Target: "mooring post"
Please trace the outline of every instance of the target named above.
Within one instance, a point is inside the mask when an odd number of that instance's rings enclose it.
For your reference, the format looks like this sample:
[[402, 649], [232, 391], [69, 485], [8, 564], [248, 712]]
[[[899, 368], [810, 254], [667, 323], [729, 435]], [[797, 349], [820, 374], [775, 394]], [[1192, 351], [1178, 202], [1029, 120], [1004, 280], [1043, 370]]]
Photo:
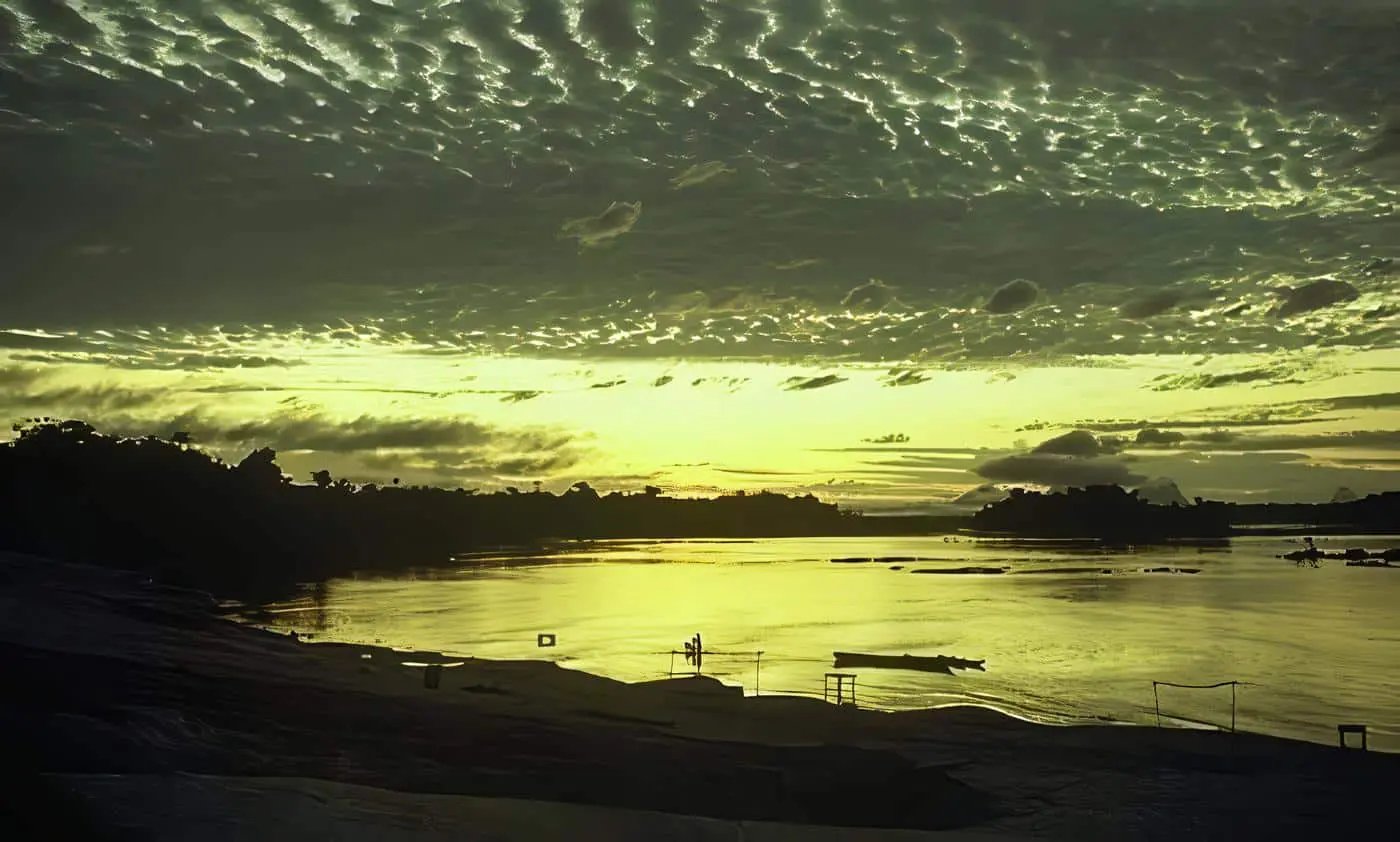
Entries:
[[1232, 681], [1231, 685], [1232, 705], [1231, 728], [1231, 732], [1232, 734], [1236, 732], [1236, 693], [1237, 683]]

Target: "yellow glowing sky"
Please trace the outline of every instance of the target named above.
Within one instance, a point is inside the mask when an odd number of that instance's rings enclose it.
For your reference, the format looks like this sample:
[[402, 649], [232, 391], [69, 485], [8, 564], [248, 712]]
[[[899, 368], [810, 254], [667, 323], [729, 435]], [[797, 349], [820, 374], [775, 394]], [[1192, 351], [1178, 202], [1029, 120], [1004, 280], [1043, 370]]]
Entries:
[[[1394, 400], [1400, 350], [1290, 352], [1270, 355], [1097, 357], [1075, 363], [923, 367], [920, 382], [891, 386], [891, 368], [873, 365], [811, 366], [739, 360], [555, 360], [435, 353], [383, 344], [274, 340], [239, 348], [248, 359], [277, 358], [295, 365], [153, 370], [98, 361], [37, 363], [16, 352], [0, 359], [6, 381], [4, 407], [13, 418], [41, 412], [88, 419], [121, 432], [188, 430], [227, 459], [264, 444], [279, 448], [284, 469], [300, 480], [319, 467], [352, 478], [496, 488], [539, 481], [555, 490], [584, 478], [605, 489], [655, 484], [680, 495], [741, 488], [807, 491], [870, 511], [895, 508], [932, 510], [985, 481], [978, 467], [1079, 427], [1129, 439], [1126, 446], [1052, 457], [1051, 471], [1064, 460], [1123, 466], [1140, 478], [1174, 478], [1185, 494], [1238, 499], [1327, 499], [1341, 485], [1362, 493], [1398, 486], [1400, 408]], [[1166, 428], [1175, 423], [1184, 435], [1227, 429], [1237, 438], [1137, 449], [1130, 441], [1142, 427]], [[830, 375], [841, 380], [813, 388], [793, 388]], [[326, 442], [347, 429], [357, 430], [354, 440]], [[1364, 436], [1353, 443], [1337, 436], [1358, 431]], [[1288, 435], [1280, 448], [1267, 440]]]

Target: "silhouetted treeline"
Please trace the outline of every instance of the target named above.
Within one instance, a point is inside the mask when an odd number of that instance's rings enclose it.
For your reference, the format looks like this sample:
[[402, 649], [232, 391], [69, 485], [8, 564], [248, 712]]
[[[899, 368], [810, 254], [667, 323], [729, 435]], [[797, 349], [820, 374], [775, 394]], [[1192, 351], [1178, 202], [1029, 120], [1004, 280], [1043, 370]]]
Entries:
[[1014, 490], [1008, 499], [985, 507], [973, 517], [863, 517], [811, 496], [739, 493], [700, 500], [667, 498], [659, 488], [601, 495], [584, 482], [561, 494], [511, 489], [488, 494], [436, 488], [349, 483], [318, 470], [309, 485], [295, 485], [280, 471], [274, 450], [262, 447], [232, 466], [191, 445], [188, 436], [125, 438], [103, 435], [85, 422], [41, 419], [18, 425], [19, 438], [0, 447], [0, 549], [148, 571], [165, 579], [230, 594], [278, 595], [295, 584], [363, 571], [392, 571], [450, 563], [455, 554], [508, 545], [529, 545], [553, 539], [917, 535], [962, 529], [1036, 537], [1093, 538], [1139, 542], [1229, 535], [1232, 525], [1289, 524], [1392, 532], [1400, 522], [1400, 492], [1340, 503], [1237, 505], [1200, 500], [1189, 506], [1153, 506], [1115, 485], [1052, 494]]
[[1116, 485], [1102, 485], [1060, 493], [1043, 493], [1013, 489], [1005, 500], [988, 505], [971, 517], [971, 528], [980, 532], [1009, 533], [1026, 537], [1061, 538], [1094, 538], [1142, 542], [1165, 539], [1225, 537], [1242, 527], [1265, 525], [1302, 527], [1319, 531], [1394, 532], [1400, 529], [1400, 492], [1386, 492], [1350, 501], [1319, 504], [1288, 503], [1242, 504], [1204, 500], [1198, 496], [1190, 506], [1151, 504]]
[[356, 571], [387, 570], [447, 563], [454, 554], [493, 546], [529, 544], [550, 539], [603, 538], [730, 537], [868, 534], [871, 524], [815, 497], [741, 493], [700, 500], [667, 498], [655, 486], [638, 493], [601, 495], [584, 482], [561, 494], [509, 490], [488, 494], [438, 488], [361, 485], [335, 480], [323, 471], [313, 475], [314, 484], [295, 485], [281, 472], [272, 449], [258, 449], [233, 466], [191, 446], [187, 436], [124, 438], [102, 435], [86, 422], [40, 419], [17, 426], [18, 438], [0, 448], [0, 548], [62, 559], [146, 570], [170, 580], [230, 593], [272, 589]]
[[1226, 507], [1232, 524], [1239, 526], [1264, 525], [1293, 526], [1369, 533], [1400, 531], [1400, 492], [1391, 491], [1347, 501], [1314, 504], [1294, 503], [1220, 504]]
[[1228, 536], [1232, 529], [1225, 504], [1198, 500], [1196, 506], [1155, 505], [1139, 498], [1137, 491], [1128, 491], [1116, 485], [1096, 485], [1060, 493], [1043, 493], [1013, 488], [1006, 499], [986, 506], [972, 517], [973, 528], [979, 531], [1009, 533], [1026, 537], [1061, 538], [1099, 538], [1108, 540], [1141, 542], [1187, 538], [1211, 538]]

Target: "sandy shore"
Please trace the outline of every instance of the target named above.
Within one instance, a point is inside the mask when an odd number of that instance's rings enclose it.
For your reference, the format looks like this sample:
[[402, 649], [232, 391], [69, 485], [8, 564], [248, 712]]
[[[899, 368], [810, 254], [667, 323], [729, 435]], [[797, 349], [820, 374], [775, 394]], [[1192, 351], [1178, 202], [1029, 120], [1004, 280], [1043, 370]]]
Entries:
[[[439, 689], [424, 689], [423, 671], [402, 662], [436, 660], [434, 653], [398, 653], [374, 647], [302, 643], [219, 619], [209, 597], [161, 587], [124, 574], [0, 555], [0, 645], [12, 689], [0, 709], [8, 755], [7, 789], [17, 793], [6, 821], [88, 822], [85, 838], [344, 838], [345, 827], [378, 828], [375, 838], [572, 839], [1028, 839], [1332, 838], [1388, 826], [1390, 798], [1400, 780], [1400, 758], [1253, 735], [1115, 726], [1051, 728], [972, 708], [889, 714], [779, 696], [748, 698], [707, 678], [627, 684], [542, 663], [469, 660], [444, 672]], [[820, 834], [799, 824], [839, 827]], [[889, 836], [848, 828], [887, 828]]]

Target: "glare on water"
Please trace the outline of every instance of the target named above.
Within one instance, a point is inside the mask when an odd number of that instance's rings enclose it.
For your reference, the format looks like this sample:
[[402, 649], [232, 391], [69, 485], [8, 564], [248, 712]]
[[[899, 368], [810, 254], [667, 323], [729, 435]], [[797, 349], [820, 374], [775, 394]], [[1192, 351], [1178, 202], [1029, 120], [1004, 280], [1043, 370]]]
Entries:
[[[1236, 716], [1239, 729], [1323, 742], [1334, 741], [1339, 722], [1367, 723], [1373, 748], [1400, 750], [1400, 701], [1392, 691], [1400, 658], [1400, 572], [1348, 567], [1334, 560], [1312, 570], [1275, 558], [1290, 548], [1283, 538], [1238, 538], [1227, 546], [1143, 548], [1132, 552], [1036, 543], [905, 538], [661, 542], [605, 542], [575, 546], [553, 555], [468, 558], [455, 570], [389, 579], [338, 580], [302, 599], [273, 607], [274, 625], [329, 638], [493, 658], [536, 658], [633, 682], [691, 670], [678, 650], [698, 632], [707, 651], [702, 671], [749, 691], [820, 694], [835, 651], [948, 656], [986, 660], [986, 670], [943, 674], [855, 668], [859, 704], [894, 709], [973, 702], [1047, 722], [1113, 721], [1155, 723], [1153, 680], [1193, 685], [1238, 680]], [[1158, 693], [1163, 724], [1228, 726], [1232, 716], [1230, 687], [1196, 691], [1162, 686]], [[1324, 547], [1394, 547], [1396, 538], [1325, 539]], [[920, 575], [916, 570], [972, 567], [1007, 568], [1006, 574]], [[558, 635], [555, 648], [538, 647], [541, 632]], [[868, 563], [831, 563], [849, 557], [871, 557]]]

